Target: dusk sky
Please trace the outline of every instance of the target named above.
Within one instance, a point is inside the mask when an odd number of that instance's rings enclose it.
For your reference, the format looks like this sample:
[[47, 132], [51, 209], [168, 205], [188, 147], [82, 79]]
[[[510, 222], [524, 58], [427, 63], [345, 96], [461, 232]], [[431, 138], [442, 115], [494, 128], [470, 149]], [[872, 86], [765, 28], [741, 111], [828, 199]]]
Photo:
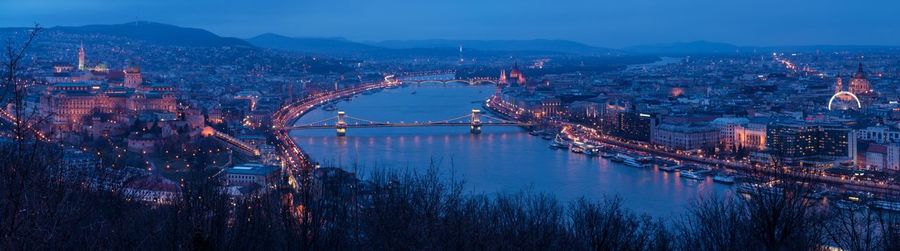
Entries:
[[262, 1], [196, 0], [0, 0], [0, 26], [27, 26], [36, 22], [45, 26], [123, 23], [136, 20], [162, 22], [181, 26], [203, 28], [224, 36], [249, 37], [268, 32], [292, 36], [319, 37], [342, 37], [354, 40], [395, 40], [440, 38], [449, 39], [567, 39], [604, 47], [620, 47], [639, 44], [705, 40], [746, 45], [900, 45], [900, 1], [892, 0], [677, 0], [673, 1], [653, 0], [451, 0], [284, 0]]

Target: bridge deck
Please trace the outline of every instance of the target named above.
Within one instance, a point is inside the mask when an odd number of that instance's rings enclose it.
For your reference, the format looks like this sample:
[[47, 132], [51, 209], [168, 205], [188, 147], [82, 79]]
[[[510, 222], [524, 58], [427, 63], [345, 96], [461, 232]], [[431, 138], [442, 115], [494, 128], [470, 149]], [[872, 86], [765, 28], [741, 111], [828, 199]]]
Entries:
[[[351, 129], [354, 128], [373, 128], [396, 127], [421, 127], [444, 126], [469, 126], [473, 125], [469, 122], [434, 122], [430, 123], [375, 123], [353, 124], [347, 124], [347, 128]], [[315, 129], [331, 129], [336, 128], [336, 125], [332, 124], [330, 125], [306, 125], [287, 127], [284, 128], [290, 130]], [[481, 126], [515, 126], [526, 125], [526, 124], [510, 122], [493, 122], [491, 123], [482, 123]]]

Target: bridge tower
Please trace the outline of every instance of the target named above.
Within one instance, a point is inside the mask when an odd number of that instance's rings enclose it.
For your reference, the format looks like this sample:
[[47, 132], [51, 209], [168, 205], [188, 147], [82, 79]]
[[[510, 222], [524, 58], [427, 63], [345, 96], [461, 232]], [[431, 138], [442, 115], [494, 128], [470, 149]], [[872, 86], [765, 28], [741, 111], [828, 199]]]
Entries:
[[347, 124], [345, 120], [345, 112], [343, 111], [339, 111], [338, 113], [336, 126], [337, 136], [345, 136], [346, 134], [347, 128]]
[[471, 117], [471, 121], [470, 132], [473, 134], [480, 134], [481, 132], [482, 123], [481, 123], [479, 115], [481, 110], [477, 109], [472, 109]]

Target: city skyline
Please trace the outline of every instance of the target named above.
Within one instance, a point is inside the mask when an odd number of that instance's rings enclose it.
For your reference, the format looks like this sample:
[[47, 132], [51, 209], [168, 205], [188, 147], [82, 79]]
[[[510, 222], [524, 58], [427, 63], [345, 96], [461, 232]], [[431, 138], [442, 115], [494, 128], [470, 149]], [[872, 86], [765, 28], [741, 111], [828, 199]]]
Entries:
[[[758, 1], [751, 3], [721, 3], [717, 1], [702, 1], [655, 3], [651, 1], [617, 2], [569, 1], [565, 4], [546, 4], [539, 1], [498, 1], [487, 3], [448, 1], [421, 3], [413, 1], [375, 2], [335, 1], [283, 2], [261, 5], [239, 2], [217, 5], [207, 1], [178, 2], [174, 1], [121, 1], [112, 3], [91, 0], [74, 3], [52, 0], [0, 3], [1, 26], [8, 27], [28, 26], [36, 22], [48, 27], [150, 21], [206, 29], [223, 36], [246, 38], [269, 32], [294, 37], [340, 37], [355, 41], [443, 39], [523, 40], [534, 39], [565, 39], [602, 47], [619, 48], [636, 45], [695, 41], [699, 40], [728, 43], [744, 46], [831, 45], [900, 45], [900, 35], [892, 34], [891, 23], [900, 23], [900, 17], [892, 14], [900, 8], [900, 2], [877, 1], [864, 4], [840, 5], [809, 1], [792, 2]], [[189, 15], [189, 12], [215, 13], [213, 15]]]

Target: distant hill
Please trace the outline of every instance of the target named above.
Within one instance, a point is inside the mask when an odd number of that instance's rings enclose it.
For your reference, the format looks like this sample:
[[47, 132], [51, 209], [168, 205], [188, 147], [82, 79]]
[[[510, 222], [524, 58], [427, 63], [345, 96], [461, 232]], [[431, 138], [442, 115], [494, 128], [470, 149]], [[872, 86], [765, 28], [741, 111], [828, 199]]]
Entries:
[[658, 44], [639, 45], [623, 48], [624, 51], [643, 54], [711, 54], [734, 53], [748, 49], [752, 50], [752, 48], [736, 46], [736, 45], [726, 43], [703, 41], [695, 41], [691, 42], [668, 43]]
[[486, 51], [539, 51], [586, 55], [595, 55], [618, 54], [618, 51], [612, 49], [592, 46], [572, 41], [564, 40], [549, 40], [545, 39], [525, 40], [457, 40], [431, 39], [429, 40], [392, 40], [377, 42], [369, 42], [369, 44], [382, 47], [394, 49], [412, 49], [435, 48], [458, 48], [461, 44], [464, 49], [472, 49]]
[[339, 38], [301, 38], [289, 37], [271, 33], [267, 33], [245, 40], [258, 47], [314, 53], [335, 53], [358, 52], [368, 52], [384, 49], [379, 47], [351, 41]]
[[802, 45], [792, 46], [788, 45], [778, 46], [739, 46], [727, 43], [704, 41], [695, 41], [691, 42], [655, 44], [641, 45], [628, 47], [621, 49], [627, 52], [642, 54], [669, 55], [687, 55], [710, 54], [760, 53], [779, 52], [813, 52], [820, 51], [824, 52], [835, 51], [872, 51], [895, 50], [900, 49], [900, 46], [856, 45]]
[[59, 26], [50, 28], [47, 30], [70, 33], [85, 34], [100, 34], [127, 38], [144, 41], [156, 44], [170, 46], [205, 47], [220, 47], [224, 46], [241, 47], [254, 47], [249, 43], [238, 38], [222, 37], [202, 29], [181, 27], [172, 25], [152, 22], [141, 21], [121, 24], [101, 25], [71, 26]]

